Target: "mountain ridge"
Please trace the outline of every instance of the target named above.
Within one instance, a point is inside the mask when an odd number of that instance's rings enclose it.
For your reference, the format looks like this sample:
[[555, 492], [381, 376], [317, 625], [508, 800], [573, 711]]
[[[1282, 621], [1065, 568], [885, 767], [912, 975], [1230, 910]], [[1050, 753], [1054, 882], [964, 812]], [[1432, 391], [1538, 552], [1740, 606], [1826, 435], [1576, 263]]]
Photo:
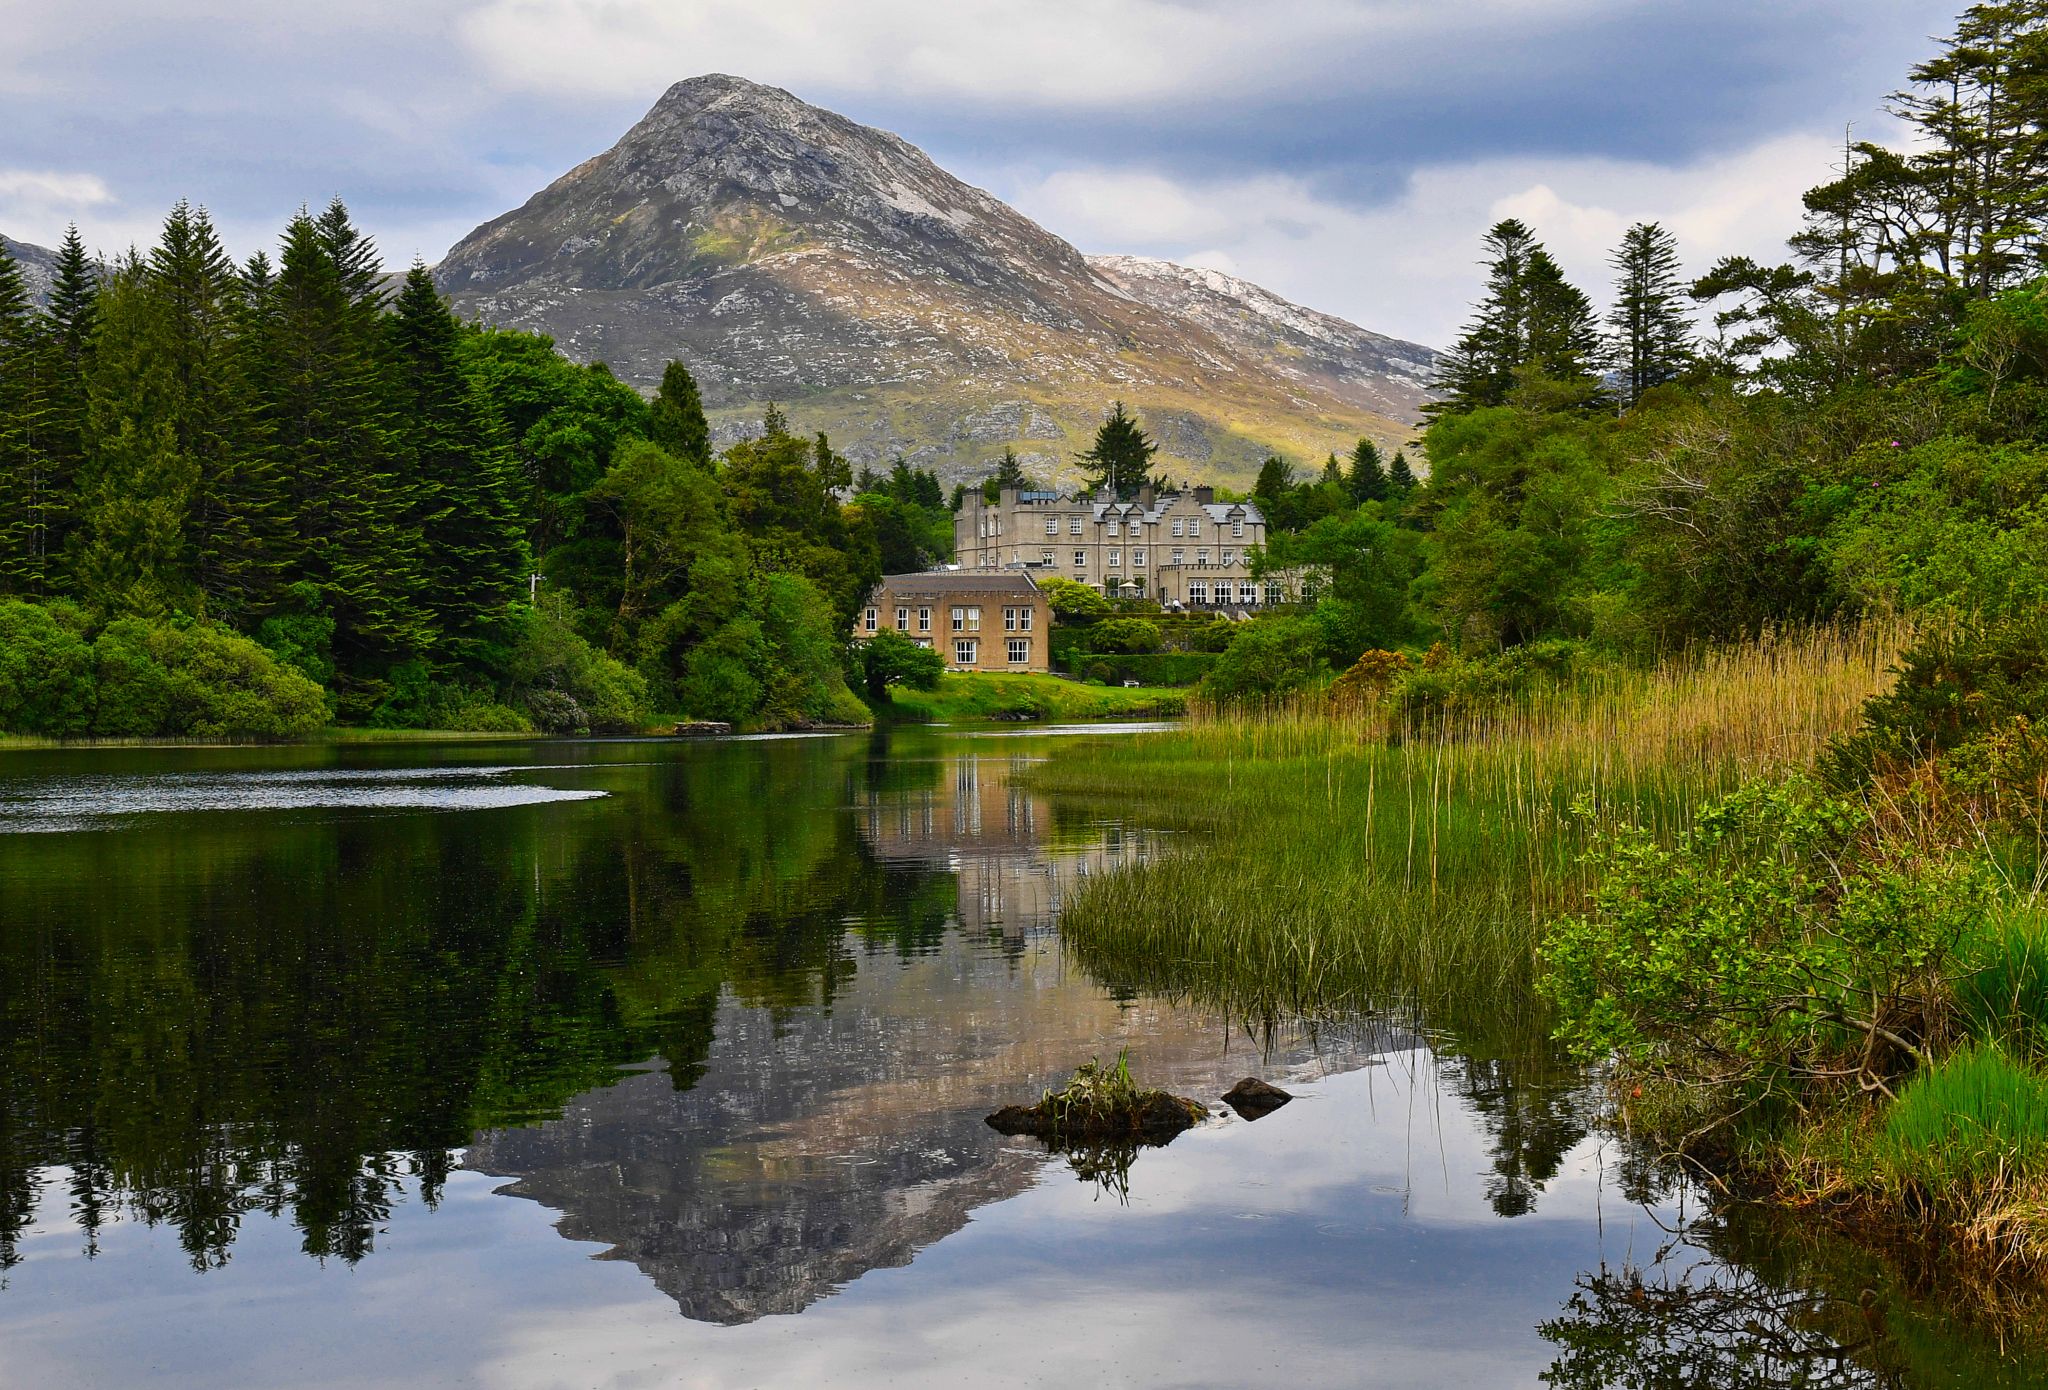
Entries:
[[0, 240], [19, 267], [32, 302], [40, 306], [46, 304], [54, 279], [57, 255], [55, 251], [34, 244], [21, 242], [0, 233]]
[[1112, 397], [1126, 399], [1151, 425], [1170, 471], [1245, 480], [1269, 451], [1313, 458], [1367, 435], [1395, 444], [1408, 437], [1433, 353], [1289, 302], [1235, 277], [1131, 257], [1089, 257], [991, 195], [952, 176], [908, 142], [771, 88], [718, 73], [674, 84], [617, 143], [461, 240], [434, 272], [461, 312], [500, 325], [548, 332], [572, 358], [606, 360], [626, 381], [650, 389], [671, 356], [697, 373], [722, 439], [745, 433], [767, 400], [780, 401], [861, 464], [901, 453], [950, 477], [979, 476], [1000, 446], [1015, 447], [1049, 482], [1079, 475], [1074, 460]]

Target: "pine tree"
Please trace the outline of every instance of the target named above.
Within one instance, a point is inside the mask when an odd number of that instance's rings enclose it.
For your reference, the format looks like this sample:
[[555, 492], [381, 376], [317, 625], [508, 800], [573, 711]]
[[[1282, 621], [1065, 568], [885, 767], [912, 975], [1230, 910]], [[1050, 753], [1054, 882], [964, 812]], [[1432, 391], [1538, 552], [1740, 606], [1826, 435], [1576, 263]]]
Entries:
[[997, 489], [1012, 488], [1022, 491], [1031, 489], [1030, 481], [1025, 474], [1020, 460], [1013, 447], [1006, 447], [994, 476], [994, 482]]
[[1353, 450], [1347, 484], [1353, 500], [1359, 503], [1384, 500], [1388, 494], [1388, 481], [1378, 448], [1370, 439], [1362, 437]]
[[385, 323], [395, 362], [398, 413], [412, 509], [407, 526], [420, 532], [421, 600], [445, 646], [456, 649], [504, 612], [529, 567], [512, 458], [498, 437], [487, 405], [460, 368], [460, 328], [422, 264], [414, 263]]
[[32, 595], [48, 592], [52, 579], [51, 522], [64, 503], [53, 487], [50, 451], [52, 427], [51, 386], [55, 376], [53, 344], [31, 303], [19, 269], [4, 243], [0, 243], [0, 591]]
[[1557, 382], [1592, 384], [1603, 360], [1603, 345], [1590, 299], [1566, 280], [1559, 265], [1539, 246], [1529, 256], [1525, 282], [1526, 328], [1519, 366], [1523, 372], [1534, 371]]
[[1397, 450], [1388, 472], [1388, 481], [1390, 494], [1395, 497], [1404, 497], [1416, 487], [1417, 480], [1405, 455], [1405, 451]]
[[1638, 223], [1629, 228], [1610, 260], [1617, 273], [1614, 306], [1610, 314], [1614, 359], [1621, 378], [1624, 406], [1632, 406], [1648, 390], [1680, 378], [1693, 361], [1692, 336], [1685, 305], [1675, 238], [1657, 223]]
[[[46, 328], [53, 351], [54, 374], [49, 391], [48, 461], [50, 498], [45, 514], [46, 549], [54, 564], [61, 557], [76, 519], [76, 492], [87, 449], [88, 388], [98, 324], [99, 270], [87, 253], [76, 225], [68, 227], [58, 250], [51, 293], [46, 310]], [[61, 581], [61, 568], [50, 576], [53, 588]]]
[[1335, 488], [1342, 488], [1346, 486], [1346, 476], [1336, 454], [1332, 450], [1327, 456], [1319, 483]]
[[651, 405], [649, 418], [650, 440], [675, 457], [702, 464], [709, 462], [711, 455], [710, 432], [697, 382], [683, 363], [671, 360], [665, 367], [659, 389]]
[[1427, 410], [1432, 414], [1464, 412], [1504, 403], [1514, 386], [1514, 374], [1527, 358], [1527, 278], [1530, 255], [1540, 249], [1532, 231], [1517, 219], [1503, 219], [1485, 234], [1487, 289], [1454, 347], [1441, 359], [1433, 384], [1439, 397]]
[[376, 318], [365, 316], [331, 250], [334, 237], [302, 212], [287, 227], [262, 322], [260, 403], [279, 460], [305, 577], [317, 584], [335, 621], [334, 648], [345, 710], [362, 715], [379, 698], [383, 674], [427, 645], [431, 629], [416, 600], [422, 584], [418, 563], [419, 538], [411, 490], [397, 471], [399, 444], [389, 407], [390, 387]]
[[231, 621], [242, 620], [267, 604], [286, 581], [277, 552], [289, 526], [270, 457], [259, 447], [246, 347], [238, 336], [246, 321], [242, 281], [205, 212], [181, 200], [173, 209], [147, 262], [146, 288], [159, 312], [170, 388], [159, 417], [141, 422], [168, 424], [176, 448], [191, 464], [195, 480], [184, 530], [192, 574], [211, 614]]
[[1119, 499], [1133, 497], [1142, 487], [1152, 484], [1151, 464], [1159, 448], [1118, 400], [1099, 428], [1091, 449], [1078, 456], [1081, 461], [1092, 466], [1097, 476], [1087, 485], [1091, 490], [1107, 488]]
[[132, 253], [102, 279], [87, 400], [86, 448], [75, 493], [76, 520], [65, 555], [72, 589], [87, 605], [109, 616], [196, 611], [202, 605], [192, 578], [186, 530], [198, 481], [190, 456], [180, 448], [175, 426], [179, 400], [177, 357], [166, 301], [151, 285], [149, 267]]

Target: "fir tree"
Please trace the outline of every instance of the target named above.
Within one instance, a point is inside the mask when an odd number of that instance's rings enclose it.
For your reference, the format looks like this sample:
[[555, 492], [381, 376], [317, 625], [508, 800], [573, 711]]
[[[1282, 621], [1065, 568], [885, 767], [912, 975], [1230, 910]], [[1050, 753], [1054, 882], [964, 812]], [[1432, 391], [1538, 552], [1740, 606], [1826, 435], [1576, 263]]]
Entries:
[[23, 278], [10, 252], [0, 242], [0, 591], [32, 595], [46, 592], [51, 585], [51, 522], [62, 505], [52, 479], [50, 389], [55, 376], [52, 344], [31, 304]]
[[650, 440], [673, 456], [701, 464], [708, 463], [711, 456], [710, 432], [697, 382], [683, 363], [671, 360], [665, 367], [659, 389], [651, 405], [649, 417]]
[[460, 328], [422, 264], [414, 263], [385, 323], [396, 366], [397, 403], [413, 508], [409, 524], [420, 531], [421, 601], [445, 644], [459, 645], [502, 614], [529, 567], [517, 503], [517, 481], [509, 453], [498, 437], [488, 407], [461, 369], [459, 357]]
[[1603, 345], [1589, 297], [1566, 280], [1559, 265], [1540, 246], [1530, 253], [1525, 280], [1526, 328], [1517, 377], [1533, 371], [1559, 384], [1582, 385], [1591, 392], [1603, 359]]
[[1504, 219], [1487, 231], [1483, 243], [1487, 251], [1487, 289], [1455, 345], [1441, 358], [1433, 384], [1439, 397], [1428, 409], [1429, 413], [1456, 413], [1504, 403], [1513, 387], [1515, 372], [1527, 358], [1527, 279], [1530, 256], [1540, 248], [1529, 228], [1517, 219]]
[[1031, 484], [1014, 449], [1006, 446], [994, 476], [996, 489], [1013, 488], [1021, 491], [1030, 490]]
[[1119, 499], [1134, 496], [1140, 488], [1152, 484], [1151, 464], [1159, 448], [1118, 400], [1099, 428], [1091, 449], [1077, 457], [1093, 467], [1096, 475], [1088, 485], [1091, 490], [1107, 488]]
[[1631, 406], [1648, 390], [1680, 378], [1692, 363], [1692, 338], [1680, 275], [1675, 238], [1657, 223], [1639, 223], [1630, 227], [1610, 260], [1617, 273], [1615, 303], [1609, 317], [1613, 343], [1613, 357], [1620, 376], [1624, 405]]
[[379, 695], [383, 672], [426, 646], [430, 628], [415, 599], [421, 587], [415, 505], [397, 471], [399, 447], [388, 406], [389, 386], [376, 319], [365, 317], [331, 251], [329, 233], [302, 213], [288, 225], [263, 321], [261, 407], [279, 457], [305, 576], [319, 585], [335, 623], [334, 645], [347, 709], [363, 714]]
[[1360, 503], [1384, 500], [1388, 494], [1388, 479], [1377, 447], [1369, 438], [1361, 438], [1353, 450], [1347, 484], [1353, 500]]
[[1390, 494], [1396, 497], [1403, 497], [1413, 491], [1417, 484], [1417, 480], [1403, 450], [1397, 450], [1388, 472], [1388, 483]]

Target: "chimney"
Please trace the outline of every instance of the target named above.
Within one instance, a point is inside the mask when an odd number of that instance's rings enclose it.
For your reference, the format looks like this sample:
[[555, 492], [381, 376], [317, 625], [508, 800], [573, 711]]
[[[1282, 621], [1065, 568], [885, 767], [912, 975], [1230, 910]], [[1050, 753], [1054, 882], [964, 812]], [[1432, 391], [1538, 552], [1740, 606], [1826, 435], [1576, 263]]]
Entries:
[[1137, 501], [1140, 506], [1148, 510], [1155, 504], [1155, 490], [1152, 484], [1148, 482], [1139, 488], [1137, 496]]
[[1004, 486], [999, 491], [999, 505], [1006, 512], [1016, 507], [1019, 501], [1019, 489], [1013, 486]]
[[1194, 500], [1199, 505], [1208, 505], [1214, 502], [1214, 490], [1212, 486], [1198, 486], [1193, 489]]

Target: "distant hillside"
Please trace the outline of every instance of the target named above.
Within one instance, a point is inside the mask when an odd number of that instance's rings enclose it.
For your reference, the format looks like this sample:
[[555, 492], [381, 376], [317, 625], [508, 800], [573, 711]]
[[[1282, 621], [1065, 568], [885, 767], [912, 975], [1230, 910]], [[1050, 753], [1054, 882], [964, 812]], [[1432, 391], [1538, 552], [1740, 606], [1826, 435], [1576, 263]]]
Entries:
[[42, 247], [16, 241], [0, 234], [0, 241], [19, 265], [32, 299], [39, 305], [45, 303], [54, 277], [55, 253]]
[[880, 462], [900, 451], [950, 477], [980, 476], [1008, 444], [1044, 477], [1065, 481], [1112, 397], [1132, 403], [1164, 446], [1163, 466], [1174, 475], [1246, 482], [1269, 451], [1311, 461], [1366, 434], [1391, 444], [1407, 439], [1432, 354], [1300, 307], [1235, 278], [1133, 258], [1089, 258], [995, 198], [954, 178], [905, 141], [743, 79], [710, 75], [675, 85], [615, 147], [571, 170], [523, 206], [471, 232], [434, 272], [464, 314], [549, 333], [574, 358], [607, 360], [625, 379], [650, 388], [671, 356], [692, 366], [723, 436], [744, 432], [770, 398], [787, 404], [800, 427], [824, 430], [858, 462]]

